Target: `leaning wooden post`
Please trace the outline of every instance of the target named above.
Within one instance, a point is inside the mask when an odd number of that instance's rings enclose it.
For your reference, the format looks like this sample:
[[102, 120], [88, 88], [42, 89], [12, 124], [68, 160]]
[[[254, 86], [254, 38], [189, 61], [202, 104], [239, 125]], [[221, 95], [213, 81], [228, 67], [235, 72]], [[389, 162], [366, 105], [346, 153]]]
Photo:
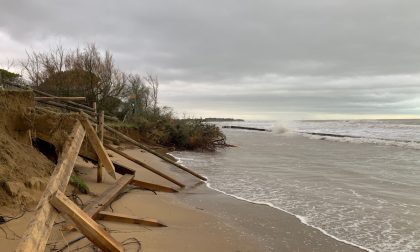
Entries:
[[152, 172], [181, 187], [185, 187], [185, 185], [184, 184], [157, 170], [139, 160], [109, 145], [105, 145], [106, 148], [129, 160], [139, 165]]
[[[98, 135], [99, 139], [103, 144], [104, 136], [104, 111], [102, 110], [98, 115]], [[98, 165], [97, 176], [97, 182], [100, 183], [102, 182], [102, 163], [99, 159]]]
[[154, 155], [177, 167], [183, 170], [200, 179], [205, 181], [208, 180], [204, 177], [176, 162], [165, 156], [155, 151], [143, 144], [142, 144], [127, 136], [115, 129], [107, 125], [103, 126], [111, 132], [114, 133], [121, 138], [137, 146]]
[[85, 115], [85, 114], [82, 113], [79, 119], [85, 129], [86, 130], [88, 139], [91, 145], [95, 151], [98, 157], [98, 158], [104, 166], [108, 173], [115, 179], [116, 179], [115, 170], [115, 168], [106, 151], [96, 132]]
[[20, 241], [16, 250], [18, 252], [36, 251], [39, 252], [44, 251], [53, 225], [58, 213], [50, 203], [49, 200], [57, 190], [65, 190], [69, 181], [75, 163], [85, 135], [85, 130], [79, 121], [77, 120], [69, 137], [65, 143], [59, 157], [58, 162], [53, 173], [50, 178], [47, 186], [36, 208], [34, 215]]

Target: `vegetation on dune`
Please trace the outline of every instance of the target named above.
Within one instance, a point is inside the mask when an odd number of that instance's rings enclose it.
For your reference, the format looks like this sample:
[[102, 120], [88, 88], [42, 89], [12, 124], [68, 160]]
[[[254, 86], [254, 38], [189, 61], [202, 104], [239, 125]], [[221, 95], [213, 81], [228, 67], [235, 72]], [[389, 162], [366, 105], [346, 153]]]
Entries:
[[84, 194], [88, 194], [90, 191], [88, 186], [84, 180], [79, 176], [74, 174], [72, 174], [70, 178], [70, 179], [69, 183], [73, 186], [80, 192]]
[[20, 75], [12, 72], [10, 72], [4, 69], [0, 69], [0, 85], [1, 85], [5, 82], [10, 82], [10, 81], [14, 82], [16, 80], [20, 77]]
[[27, 59], [22, 64], [24, 74], [35, 88], [59, 96], [85, 96], [89, 105], [96, 101], [99, 110], [103, 110], [108, 114], [117, 117], [123, 122], [115, 127], [129, 128], [136, 131], [140, 138], [152, 144], [158, 144], [179, 149], [198, 150], [215, 150], [217, 146], [224, 145], [225, 137], [219, 128], [202, 120], [196, 119], [177, 119], [170, 108], [159, 106], [158, 101], [159, 81], [157, 76], [151, 74], [143, 75], [123, 72], [116, 65], [110, 52], [101, 53], [94, 44], [89, 44], [84, 49], [66, 50], [60, 46], [47, 52], [32, 52], [27, 54]]

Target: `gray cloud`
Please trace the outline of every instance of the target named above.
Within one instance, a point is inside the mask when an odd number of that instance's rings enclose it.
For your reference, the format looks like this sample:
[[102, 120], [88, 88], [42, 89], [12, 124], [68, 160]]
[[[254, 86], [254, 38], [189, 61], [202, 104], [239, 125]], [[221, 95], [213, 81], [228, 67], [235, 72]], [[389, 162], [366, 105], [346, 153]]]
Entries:
[[420, 1], [369, 0], [365, 1], [336, 0], [264, 1], [109, 1], [3, 1], [0, 13], [0, 44], [0, 54], [4, 57], [23, 57], [25, 48], [47, 48], [60, 41], [67, 46], [82, 45], [87, 42], [95, 41], [99, 47], [111, 50], [120, 66], [127, 71], [158, 72], [162, 83], [161, 97], [162, 104], [173, 105], [177, 110], [197, 115], [241, 115], [272, 118], [294, 113], [306, 117], [344, 113], [350, 115], [419, 115], [420, 49], [418, 27], [420, 27]]

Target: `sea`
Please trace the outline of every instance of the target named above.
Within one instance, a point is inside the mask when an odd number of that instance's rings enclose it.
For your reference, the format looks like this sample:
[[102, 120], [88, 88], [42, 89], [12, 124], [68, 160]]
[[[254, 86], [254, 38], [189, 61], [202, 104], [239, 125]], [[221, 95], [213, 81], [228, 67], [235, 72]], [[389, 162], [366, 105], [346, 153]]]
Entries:
[[219, 126], [238, 126], [259, 128], [269, 130], [264, 132], [238, 129], [222, 129], [229, 143], [237, 147], [222, 148], [213, 153], [203, 152], [176, 152], [172, 154], [183, 164], [206, 176], [208, 180], [208, 186], [223, 193], [258, 204], [265, 204], [296, 216], [302, 223], [315, 228], [336, 239], [372, 251], [420, 251], [420, 120], [347, 120], [343, 121], [252, 121], [215, 123]]

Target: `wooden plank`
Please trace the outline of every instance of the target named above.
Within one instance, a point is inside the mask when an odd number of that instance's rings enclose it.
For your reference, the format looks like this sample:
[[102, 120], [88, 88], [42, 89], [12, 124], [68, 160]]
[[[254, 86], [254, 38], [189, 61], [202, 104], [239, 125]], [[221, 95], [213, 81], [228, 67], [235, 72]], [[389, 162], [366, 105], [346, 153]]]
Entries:
[[[91, 107], [78, 103], [70, 101], [62, 101], [65, 103], [74, 106], [91, 111], [92, 112], [93, 112]], [[36, 94], [41, 95], [49, 97], [53, 97], [55, 96], [48, 93], [41, 91], [33, 89], [30, 89]]]
[[84, 209], [84, 210], [88, 215], [94, 219], [95, 219], [97, 214], [109, 205], [118, 195], [124, 188], [124, 187], [128, 185], [134, 177], [134, 175], [132, 175], [126, 174], [128, 175], [124, 175], [119, 179], [110, 187], [97, 198], [90, 202]]
[[113, 221], [125, 223], [137, 224], [146, 226], [163, 227], [167, 227], [167, 225], [163, 224], [157, 220], [156, 219], [146, 218], [137, 218], [139, 217], [129, 215], [116, 213], [105, 211], [101, 211], [98, 215], [98, 219], [100, 219], [109, 221]]
[[[19, 85], [17, 84], [9, 83], [7, 84], [21, 89], [30, 90], [39, 95], [41, 95], [49, 97], [54, 97], [54, 95], [34, 89], [32, 89], [32, 87], [26, 85], [26, 86]], [[64, 103], [77, 107], [82, 108], [82, 110], [86, 112], [86, 111], [93, 112], [93, 110], [91, 107], [78, 103], [71, 101], [61, 101]], [[105, 119], [117, 122], [119, 122], [119, 119], [115, 117], [111, 116], [105, 115]], [[64, 104], [59, 104], [62, 105]]]
[[135, 163], [156, 174], [181, 187], [185, 187], [185, 185], [184, 184], [165, 174], [155, 169], [139, 160], [117, 149], [109, 145], [105, 144], [105, 147], [110, 150]]
[[70, 101], [74, 100], [77, 101], [85, 101], [86, 99], [86, 97], [34, 97], [35, 101], [47, 101], [58, 100], [65, 101], [63, 100]]
[[20, 252], [35, 251], [44, 251], [54, 222], [58, 214], [49, 202], [49, 198], [58, 190], [65, 190], [68, 183], [81, 146], [85, 135], [85, 130], [78, 120], [74, 126], [72, 131], [64, 145], [62, 153], [60, 153], [57, 164], [53, 173], [50, 178], [47, 186], [36, 208], [34, 215], [21, 239], [16, 251]]
[[90, 115], [91, 116], [95, 116], [94, 112], [82, 108], [71, 106], [73, 105], [64, 104], [54, 101], [46, 101], [40, 100], [36, 102], [38, 102], [52, 106], [62, 108], [70, 111], [77, 112], [82, 111]]
[[115, 168], [106, 151], [103, 145], [92, 126], [86, 117], [81, 117], [80, 120], [82, 124], [85, 128], [89, 141], [96, 152], [98, 156], [100, 162], [104, 167], [108, 173], [110, 175], [115, 179], [116, 179], [115, 170]]
[[[70, 111], [77, 112], [83, 111], [85, 113], [91, 116], [92, 117], [91, 120], [96, 121], [96, 114], [93, 112], [92, 111], [81, 108], [75, 107], [71, 105], [62, 104], [62, 103], [54, 101], [44, 101], [40, 100], [42, 101], [37, 101], [37, 102], [53, 106], [65, 109]], [[117, 122], [120, 122], [119, 119], [111, 116], [106, 115], [104, 116], [106, 120]]]
[[[98, 115], [98, 135], [99, 139], [103, 144], [104, 136], [104, 126], [103, 128], [104, 122], [104, 111], [101, 111]], [[103, 166], [102, 162], [99, 162], [97, 172], [97, 182], [100, 183], [102, 182], [102, 166]], [[95, 106], [96, 108], [96, 104], [95, 102]], [[114, 168], [115, 170], [115, 167]]]
[[124, 251], [124, 248], [122, 244], [116, 240], [108, 233], [97, 223], [84, 212], [74, 203], [59, 190], [53, 196], [50, 201], [53, 206], [62, 213], [66, 214], [75, 224], [82, 234], [84, 234], [89, 240], [103, 251], [107, 251], [114, 252]]
[[117, 135], [123, 139], [139, 147], [156, 156], [177, 167], [185, 171], [202, 180], [206, 181], [207, 179], [204, 177], [187, 168], [180, 164], [172, 160], [166, 156], [142, 144], [127, 136], [115, 129], [107, 125], [103, 126], [111, 132], [115, 133]]
[[155, 191], [167, 192], [172, 193], [178, 192], [178, 191], [172, 188], [155, 184], [142, 181], [133, 179], [130, 183], [131, 184], [144, 189]]

